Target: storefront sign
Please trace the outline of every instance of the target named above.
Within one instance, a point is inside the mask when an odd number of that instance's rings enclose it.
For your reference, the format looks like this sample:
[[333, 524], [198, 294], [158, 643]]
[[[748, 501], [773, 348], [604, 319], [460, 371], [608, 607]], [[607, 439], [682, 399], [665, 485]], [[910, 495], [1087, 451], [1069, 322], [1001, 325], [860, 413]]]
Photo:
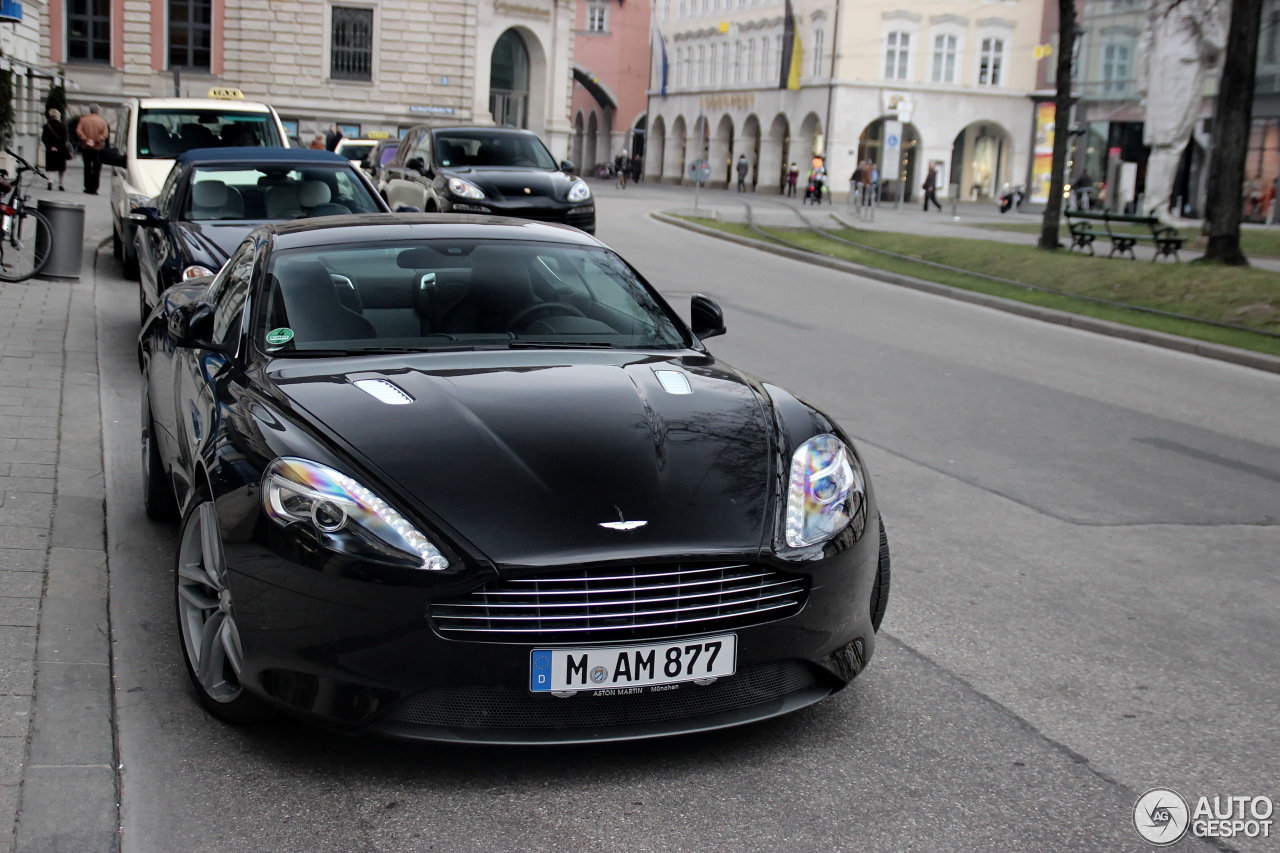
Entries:
[[755, 93], [732, 93], [700, 96], [699, 101], [700, 109], [704, 111], [712, 111], [724, 109], [755, 109]]
[[21, 23], [24, 19], [24, 11], [22, 3], [18, 0], [0, 0], [0, 23]]

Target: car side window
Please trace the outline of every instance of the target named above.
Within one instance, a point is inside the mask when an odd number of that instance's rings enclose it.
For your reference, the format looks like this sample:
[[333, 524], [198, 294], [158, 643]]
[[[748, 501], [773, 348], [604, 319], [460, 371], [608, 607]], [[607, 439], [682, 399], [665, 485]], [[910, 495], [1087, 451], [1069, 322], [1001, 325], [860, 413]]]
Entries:
[[245, 243], [227, 263], [226, 274], [216, 282], [210, 298], [214, 308], [213, 336], [215, 342], [224, 343], [233, 338], [239, 331], [242, 312], [249, 290], [256, 253], [253, 243]]
[[415, 141], [411, 152], [409, 156], [421, 158], [426, 166], [430, 166], [432, 161], [431, 157], [430, 134], [423, 131]]
[[169, 213], [176, 189], [179, 184], [179, 169], [173, 169], [170, 172], [159, 194], [153, 202], [154, 206], [167, 216]]

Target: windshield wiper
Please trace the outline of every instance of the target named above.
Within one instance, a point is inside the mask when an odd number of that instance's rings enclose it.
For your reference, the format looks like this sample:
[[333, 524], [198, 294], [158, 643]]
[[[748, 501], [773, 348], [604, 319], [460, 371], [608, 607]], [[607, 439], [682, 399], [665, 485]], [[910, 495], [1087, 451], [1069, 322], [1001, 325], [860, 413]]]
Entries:
[[403, 354], [416, 353], [439, 352], [473, 351], [477, 348], [472, 345], [441, 345], [425, 347], [375, 347], [340, 349], [315, 349], [274, 351], [269, 353], [272, 357], [314, 358], [333, 357], [343, 357], [365, 355]]
[[546, 341], [512, 340], [508, 346], [512, 349], [611, 349], [615, 348], [614, 344], [606, 342], [582, 341]]

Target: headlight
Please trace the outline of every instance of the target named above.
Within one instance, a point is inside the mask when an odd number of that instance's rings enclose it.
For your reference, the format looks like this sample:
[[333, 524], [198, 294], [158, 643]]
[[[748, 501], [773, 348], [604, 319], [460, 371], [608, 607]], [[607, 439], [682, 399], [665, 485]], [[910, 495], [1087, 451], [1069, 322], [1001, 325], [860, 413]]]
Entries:
[[865, 524], [865, 478], [855, 455], [835, 435], [823, 434], [810, 439], [797, 449], [792, 459], [785, 525], [785, 543], [791, 547], [804, 547], [824, 542], [840, 531], [853, 519], [860, 526]]
[[411, 559], [423, 570], [440, 571], [449, 568], [449, 562], [437, 548], [402, 516], [370, 491], [352, 479], [324, 465], [297, 458], [284, 457], [274, 460], [263, 477], [263, 503], [267, 515], [285, 528], [297, 522], [312, 525], [319, 539], [329, 548], [345, 553], [396, 560]]
[[585, 181], [580, 178], [575, 177], [570, 186], [568, 193], [568, 201], [584, 201], [591, 198], [591, 192], [589, 187]]
[[130, 210], [140, 207], [150, 206], [150, 198], [144, 195], [131, 193], [127, 195], [128, 203]]
[[459, 178], [449, 178], [447, 182], [447, 186], [450, 193], [460, 198], [471, 199], [485, 199], [484, 192], [472, 184]]
[[215, 271], [210, 270], [206, 267], [201, 265], [190, 265], [183, 269], [180, 280], [185, 282], [192, 279], [214, 275]]

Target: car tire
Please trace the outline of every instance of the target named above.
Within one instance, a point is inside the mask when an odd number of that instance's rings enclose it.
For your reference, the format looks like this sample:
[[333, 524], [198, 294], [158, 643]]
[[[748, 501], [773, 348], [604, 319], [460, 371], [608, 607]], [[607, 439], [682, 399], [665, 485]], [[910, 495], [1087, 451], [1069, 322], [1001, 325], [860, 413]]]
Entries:
[[122, 261], [123, 271], [123, 276], [128, 280], [136, 281], [140, 279], [139, 262], [136, 254], [130, 254], [127, 250], [123, 250], [124, 256]]
[[142, 423], [141, 446], [143, 477], [143, 504], [146, 515], [153, 520], [167, 522], [175, 520], [178, 515], [176, 500], [167, 478], [157, 444], [154, 439], [155, 433], [154, 421], [151, 417], [145, 389], [145, 377], [142, 407]]
[[880, 542], [877, 571], [871, 595], [870, 606], [871, 618], [873, 630], [878, 633], [887, 607], [891, 583], [890, 560], [890, 553], [883, 517], [878, 517], [880, 533]]
[[244, 688], [239, 679], [243, 664], [243, 651], [235, 618], [234, 601], [227, 583], [229, 578], [214, 502], [205, 494], [194, 503], [183, 522], [175, 564], [175, 594], [180, 640], [186, 668], [200, 704], [214, 717], [229, 724], [240, 725], [262, 722], [273, 716], [268, 706]]

